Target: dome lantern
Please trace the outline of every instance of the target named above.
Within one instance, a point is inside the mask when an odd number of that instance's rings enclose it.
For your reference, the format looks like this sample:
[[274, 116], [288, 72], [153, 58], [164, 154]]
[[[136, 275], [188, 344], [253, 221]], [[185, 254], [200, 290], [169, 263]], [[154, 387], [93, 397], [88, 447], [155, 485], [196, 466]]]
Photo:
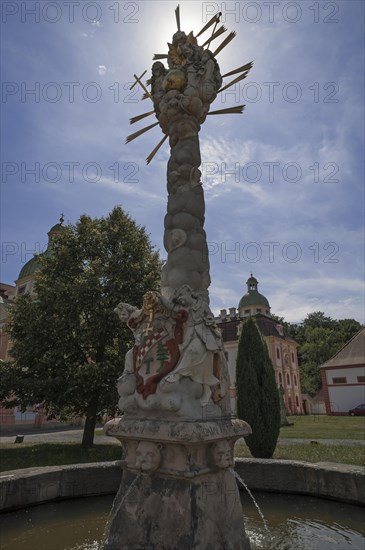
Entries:
[[238, 306], [239, 316], [241, 319], [251, 315], [262, 314], [270, 316], [270, 306], [267, 298], [258, 292], [258, 282], [256, 278], [251, 274], [246, 282], [247, 286], [247, 292], [241, 299]]

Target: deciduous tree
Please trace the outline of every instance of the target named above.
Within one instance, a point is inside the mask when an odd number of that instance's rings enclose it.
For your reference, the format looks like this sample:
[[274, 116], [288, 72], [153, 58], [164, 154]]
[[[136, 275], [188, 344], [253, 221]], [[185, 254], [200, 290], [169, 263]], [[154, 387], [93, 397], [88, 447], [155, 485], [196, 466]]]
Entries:
[[66, 409], [77, 415], [85, 415], [86, 419], [82, 443], [84, 447], [92, 447], [98, 411], [115, 409], [117, 401], [116, 383], [123, 370], [124, 356], [131, 344], [131, 335], [127, 328], [121, 324], [114, 310], [119, 302], [128, 302], [134, 305], [142, 305], [143, 294], [158, 287], [161, 265], [158, 254], [153, 248], [145, 229], [137, 225], [120, 207], [116, 207], [106, 218], [94, 219], [84, 214], [76, 225], [64, 227], [50, 243], [48, 253], [39, 257], [41, 267], [36, 276], [36, 296], [33, 300], [29, 295], [21, 296], [15, 300], [11, 309], [12, 362], [1, 364], [3, 379], [0, 388], [1, 399], [13, 393], [21, 406], [42, 402], [48, 413], [59, 414]]

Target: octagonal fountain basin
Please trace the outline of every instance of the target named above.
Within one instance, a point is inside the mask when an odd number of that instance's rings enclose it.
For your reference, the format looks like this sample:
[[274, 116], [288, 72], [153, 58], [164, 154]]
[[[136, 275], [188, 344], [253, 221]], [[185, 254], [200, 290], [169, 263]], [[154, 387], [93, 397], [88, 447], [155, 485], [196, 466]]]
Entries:
[[[269, 550], [363, 550], [365, 546], [364, 509], [359, 506], [304, 496], [256, 492], [254, 496], [265, 517], [269, 529], [268, 533], [255, 506], [247, 494], [242, 493], [242, 505], [246, 528], [251, 541], [252, 550], [264, 549]], [[54, 502], [3, 514], [0, 518], [0, 550], [98, 550], [113, 500], [113, 495], [107, 495]]]
[[[241, 491], [242, 509], [247, 533], [250, 537], [252, 550], [365, 550], [364, 508], [365, 502], [365, 469], [359, 466], [323, 463], [313, 464], [291, 461], [248, 459], [236, 459], [235, 464], [235, 475], [242, 478], [253, 492], [264, 519], [246, 491]], [[120, 461], [37, 468], [4, 472], [0, 475], [0, 550], [99, 550], [100, 545], [115, 494], [119, 487], [122, 470]]]

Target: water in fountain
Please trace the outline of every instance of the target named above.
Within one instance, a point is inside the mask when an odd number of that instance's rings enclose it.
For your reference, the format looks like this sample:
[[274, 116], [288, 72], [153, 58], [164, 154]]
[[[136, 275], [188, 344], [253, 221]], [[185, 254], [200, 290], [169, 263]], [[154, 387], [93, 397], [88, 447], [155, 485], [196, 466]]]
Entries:
[[[131, 483], [125, 492], [118, 505], [113, 512], [108, 520], [107, 524], [105, 528], [104, 533], [102, 540], [103, 541], [101, 545], [100, 544], [100, 548], [103, 548], [104, 544], [106, 541], [109, 531], [109, 528], [112, 523], [119, 512], [125, 500], [129, 495], [137, 483], [140, 478], [142, 474], [140, 472]], [[118, 493], [115, 500], [115, 502], [118, 497], [119, 493]]]
[[271, 534], [267, 524], [267, 522], [265, 518], [263, 513], [260, 508], [252, 493], [247, 485], [244, 481], [233, 468], [229, 468], [231, 472], [237, 480], [245, 489], [249, 495], [258, 511], [259, 514], [263, 522], [266, 531], [269, 537], [271, 538]]
[[[246, 491], [241, 492], [247, 533], [250, 538], [252, 550], [364, 550], [365, 536], [363, 517], [363, 508], [349, 504], [305, 496], [273, 493], [258, 493], [254, 495], [266, 517], [272, 537], [271, 541], [267, 542], [266, 531], [254, 505]], [[0, 515], [0, 550], [99, 550], [103, 532], [114, 499], [112, 495], [62, 501], [50, 503]]]

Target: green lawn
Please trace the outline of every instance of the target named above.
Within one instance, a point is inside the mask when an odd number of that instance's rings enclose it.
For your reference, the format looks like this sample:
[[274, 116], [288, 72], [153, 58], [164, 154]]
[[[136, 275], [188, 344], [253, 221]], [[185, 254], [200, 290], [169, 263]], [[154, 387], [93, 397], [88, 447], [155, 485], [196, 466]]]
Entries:
[[121, 460], [122, 450], [121, 446], [115, 445], [105, 445], [99, 444], [90, 449], [82, 449], [79, 443], [25, 443], [21, 444], [4, 444], [0, 445], [0, 471], [5, 471], [24, 468], [44, 466], [60, 465]]
[[[16, 445], [14, 443], [0, 445], [0, 471], [31, 467], [120, 460], [121, 456], [121, 447], [116, 445], [97, 445], [92, 449], [86, 450], [81, 448], [79, 443], [25, 443]], [[364, 439], [365, 427], [365, 417], [294, 416], [289, 418], [293, 426], [283, 427], [280, 432], [280, 438], [301, 438], [310, 440], [323, 439]], [[321, 462], [325, 461], [351, 464], [364, 465], [365, 453], [365, 447], [326, 445], [322, 443], [312, 445], [309, 440], [308, 443], [299, 445], [278, 445], [274, 455], [275, 459], [304, 460], [310, 462]], [[248, 447], [236, 444], [235, 451], [237, 457], [251, 457]], [[96, 435], [101, 435], [102, 430], [97, 430]]]
[[[94, 462], [121, 460], [121, 447], [114, 445], [97, 445], [92, 449], [86, 450], [81, 448], [78, 443], [30, 443], [26, 444], [12, 444], [0, 445], [1, 460], [0, 465], [0, 472], [22, 468]], [[301, 460], [312, 462], [332, 462], [364, 465], [365, 453], [365, 447], [341, 446], [308, 443], [300, 445], [278, 445], [274, 455], [275, 459]], [[248, 448], [244, 445], [237, 444], [235, 448], [235, 456], [250, 458], [251, 456]]]
[[[308, 444], [297, 445], [278, 445], [272, 458], [276, 459], [297, 460], [309, 462], [330, 462], [346, 464], [351, 464], [365, 466], [365, 448], [361, 446], [342, 446], [318, 444]], [[252, 458], [248, 447], [244, 445], [238, 444], [235, 447], [235, 456], [243, 458]]]
[[348, 439], [365, 440], [365, 417], [335, 416], [293, 416], [288, 417], [289, 421], [294, 423], [294, 426], [282, 427], [280, 431], [280, 437], [285, 438], [323, 439]]

